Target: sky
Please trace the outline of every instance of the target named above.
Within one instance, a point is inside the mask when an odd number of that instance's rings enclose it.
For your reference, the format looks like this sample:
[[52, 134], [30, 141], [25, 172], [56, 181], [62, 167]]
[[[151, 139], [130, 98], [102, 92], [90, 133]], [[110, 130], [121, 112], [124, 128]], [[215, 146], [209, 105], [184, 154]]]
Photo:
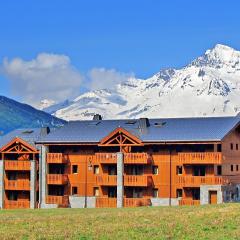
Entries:
[[181, 68], [218, 43], [224, 44], [240, 50], [240, 1], [234, 0], [170, 0], [166, 1], [160, 0], [53, 0], [24, 0], [18, 1], [14, 0], [0, 1], [0, 94], [9, 97], [28, 103], [35, 104], [42, 99], [46, 98], [58, 101], [73, 97], [88, 90], [94, 90], [109, 87], [114, 87], [114, 84], [122, 82], [130, 77], [149, 78], [163, 68]]

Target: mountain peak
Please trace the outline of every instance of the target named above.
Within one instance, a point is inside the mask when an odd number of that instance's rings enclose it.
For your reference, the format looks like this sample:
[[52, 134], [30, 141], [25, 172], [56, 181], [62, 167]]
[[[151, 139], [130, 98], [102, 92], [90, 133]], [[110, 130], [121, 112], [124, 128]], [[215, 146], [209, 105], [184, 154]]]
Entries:
[[200, 56], [200, 57], [193, 61], [191, 65], [194, 65], [198, 67], [208, 66], [209, 67], [220, 68], [224, 66], [236, 68], [235, 67], [239, 64], [240, 60], [240, 52], [228, 46], [221, 44], [216, 44], [214, 48], [207, 50], [204, 55]]
[[217, 58], [225, 62], [229, 62], [232, 58], [236, 58], [234, 57], [240, 58], [240, 52], [228, 46], [220, 44], [217, 44], [213, 49], [209, 50], [206, 51], [205, 55], [208, 55], [212, 57], [213, 58]]

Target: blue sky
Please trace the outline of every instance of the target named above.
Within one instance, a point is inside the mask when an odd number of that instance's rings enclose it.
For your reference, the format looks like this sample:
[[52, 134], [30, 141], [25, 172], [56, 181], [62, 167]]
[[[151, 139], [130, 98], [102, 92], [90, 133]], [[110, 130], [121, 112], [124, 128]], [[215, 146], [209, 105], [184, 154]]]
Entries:
[[[140, 78], [149, 77], [163, 68], [171, 67], [180, 68], [213, 46], [217, 43], [225, 44], [240, 50], [240, 2], [235, 0], [170, 0], [166, 1], [156, 0], [89, 0], [85, 1], [81, 0], [50, 0], [33, 1], [29, 0], [9, 0], [0, 2], [0, 50], [1, 71], [0, 79], [1, 83], [0, 94], [18, 99], [24, 99], [20, 92], [12, 89], [14, 83], [26, 84], [24, 77], [17, 80], [17, 76], [3, 71], [2, 63], [4, 58], [8, 58], [9, 64], [11, 60], [17, 57], [26, 62], [36, 59], [37, 55], [41, 53], [64, 55], [68, 57], [70, 62], [68, 65], [78, 71], [81, 76], [87, 75], [91, 69], [110, 69], [127, 76], [133, 74]], [[85, 91], [87, 83], [80, 85], [75, 84], [77, 78], [73, 76], [74, 88], [81, 87], [80, 92]], [[91, 78], [85, 78], [85, 82]]]

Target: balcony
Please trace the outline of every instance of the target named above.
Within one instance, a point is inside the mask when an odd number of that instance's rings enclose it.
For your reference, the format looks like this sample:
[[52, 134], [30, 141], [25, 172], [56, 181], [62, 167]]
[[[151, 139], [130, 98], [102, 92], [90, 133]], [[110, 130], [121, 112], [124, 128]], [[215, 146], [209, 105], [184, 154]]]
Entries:
[[134, 207], [149, 206], [151, 205], [151, 201], [150, 199], [142, 198], [124, 198], [124, 207]]
[[222, 153], [218, 152], [195, 152], [193, 153], [178, 153], [178, 157], [179, 163], [184, 164], [221, 164], [222, 160]]
[[[124, 198], [123, 203], [125, 208], [126, 207], [135, 207], [146, 206], [150, 206], [151, 204], [151, 203], [150, 199], [142, 198]], [[117, 206], [117, 199], [115, 198], [101, 197], [97, 197], [96, 200], [96, 207], [99, 208], [116, 208]]]
[[176, 180], [176, 184], [181, 186], [184, 187], [200, 187], [200, 185], [219, 185], [226, 184], [227, 182], [227, 180], [222, 177], [214, 176], [177, 176]]
[[47, 174], [47, 184], [56, 185], [62, 185], [67, 184], [68, 180], [68, 176], [65, 174]]
[[4, 184], [5, 190], [21, 190], [30, 191], [30, 180], [24, 179], [22, 180], [5, 180]]
[[47, 156], [47, 163], [56, 163], [60, 164], [67, 163], [68, 159], [67, 160], [67, 155], [65, 155], [61, 153], [48, 153]]
[[149, 154], [145, 153], [125, 153], [124, 156], [124, 163], [127, 164], [150, 164], [152, 160], [151, 156]]
[[109, 186], [113, 186], [117, 185], [117, 176], [115, 175], [98, 175], [100, 176], [96, 176], [96, 181], [97, 185]]
[[152, 184], [152, 178], [151, 176], [139, 175], [125, 175], [124, 178], [124, 186], [141, 187], [146, 187]]
[[[124, 186], [146, 187], [152, 184], [152, 180], [151, 176], [139, 175], [124, 175]], [[97, 185], [109, 186], [113, 186], [117, 185], [117, 176], [115, 175], [98, 175], [100, 176], [96, 176], [96, 181]]]
[[47, 196], [46, 197], [46, 203], [49, 204], [55, 204], [63, 206], [68, 206], [69, 204], [69, 197], [67, 196], [61, 196], [49, 195]]
[[185, 199], [181, 199], [180, 201], [179, 199], [179, 205], [182, 205], [180, 206], [185, 205], [190, 205], [195, 206], [196, 205], [200, 205], [200, 200]]
[[[146, 153], [124, 153], [124, 163], [127, 164], [150, 164], [152, 159], [150, 155]], [[93, 164], [116, 164], [117, 162], [117, 153], [95, 153], [95, 155], [93, 159]]]
[[17, 201], [11, 200], [5, 200], [4, 203], [4, 208], [7, 209], [19, 209], [30, 208], [30, 201], [28, 200], [15, 200]]
[[116, 208], [117, 206], [117, 199], [115, 198], [101, 197], [97, 197], [96, 200], [96, 207], [99, 208]]
[[31, 165], [30, 161], [26, 161], [14, 160], [5, 160], [4, 163], [5, 170], [20, 171], [30, 171]]
[[93, 159], [93, 164], [116, 164], [117, 162], [117, 157], [116, 153], [95, 153], [95, 155]]

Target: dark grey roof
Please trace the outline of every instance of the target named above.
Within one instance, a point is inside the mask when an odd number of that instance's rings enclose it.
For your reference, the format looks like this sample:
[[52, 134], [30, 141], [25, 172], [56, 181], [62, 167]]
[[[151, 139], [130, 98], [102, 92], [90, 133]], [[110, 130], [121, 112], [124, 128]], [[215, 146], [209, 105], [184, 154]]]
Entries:
[[100, 141], [118, 127], [122, 127], [140, 139], [144, 142], [176, 142], [203, 141], [220, 141], [232, 129], [239, 123], [240, 117], [212, 117], [206, 118], [179, 118], [157, 119], [149, 119], [150, 125], [146, 130], [139, 129], [139, 120], [112, 120], [90, 121], [79, 121], [71, 122], [42, 138], [39, 142], [46, 143], [60, 143], [58, 142], [67, 143], [95, 143]]
[[5, 135], [0, 138], [0, 149], [3, 147], [15, 138], [17, 137], [23, 140], [31, 145], [36, 148], [35, 142], [41, 137], [44, 135], [45, 135], [42, 128], [34, 128], [30, 129], [17, 129]]

